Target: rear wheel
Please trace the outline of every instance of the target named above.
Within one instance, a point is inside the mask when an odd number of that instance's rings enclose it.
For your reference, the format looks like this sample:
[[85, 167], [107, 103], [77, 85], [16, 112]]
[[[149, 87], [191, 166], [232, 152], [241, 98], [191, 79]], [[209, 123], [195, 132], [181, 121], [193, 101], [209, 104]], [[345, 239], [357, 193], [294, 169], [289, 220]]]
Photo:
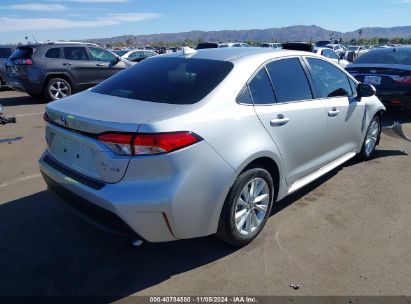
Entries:
[[269, 173], [265, 170], [261, 168], [254, 168], [246, 171], [237, 178], [224, 204], [220, 217], [219, 226], [216, 236], [228, 244], [235, 246], [244, 246], [253, 240], [262, 230], [269, 216], [273, 202], [274, 192], [273, 180]]
[[372, 156], [375, 151], [376, 146], [379, 139], [381, 127], [381, 125], [379, 117], [375, 116], [374, 116], [370, 123], [363, 143], [361, 151], [359, 156], [364, 160], [367, 160]]
[[72, 90], [69, 82], [62, 78], [52, 78], [50, 79], [49, 79], [44, 89], [44, 94], [45, 98], [49, 101], [60, 99], [70, 95]]

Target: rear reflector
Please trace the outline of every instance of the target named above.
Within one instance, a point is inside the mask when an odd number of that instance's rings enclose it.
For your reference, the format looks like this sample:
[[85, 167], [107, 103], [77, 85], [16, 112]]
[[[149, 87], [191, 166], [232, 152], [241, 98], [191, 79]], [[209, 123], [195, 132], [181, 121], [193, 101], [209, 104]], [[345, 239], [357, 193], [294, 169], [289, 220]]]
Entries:
[[97, 138], [101, 141], [114, 152], [121, 155], [149, 155], [167, 153], [189, 146], [203, 139], [191, 132], [184, 131], [184, 132], [163, 133], [143, 134], [106, 133], [99, 135]]

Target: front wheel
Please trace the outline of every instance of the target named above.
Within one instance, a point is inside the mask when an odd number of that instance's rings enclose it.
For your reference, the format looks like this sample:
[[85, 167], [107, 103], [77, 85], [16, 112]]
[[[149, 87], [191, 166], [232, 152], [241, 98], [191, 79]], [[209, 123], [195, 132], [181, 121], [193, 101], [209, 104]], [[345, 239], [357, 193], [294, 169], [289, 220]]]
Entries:
[[70, 83], [64, 79], [60, 78], [51, 78], [47, 83], [44, 89], [44, 95], [45, 97], [48, 101], [57, 100], [65, 97], [71, 95], [71, 91], [72, 91]]
[[381, 127], [381, 123], [379, 117], [375, 116], [374, 116], [370, 123], [363, 143], [361, 151], [359, 155], [363, 160], [368, 160], [372, 156], [375, 151], [376, 146], [380, 135]]
[[246, 171], [237, 178], [224, 204], [220, 217], [218, 230], [216, 236], [228, 244], [235, 246], [244, 246], [253, 240], [262, 230], [269, 216], [273, 202], [274, 192], [273, 180], [270, 174], [265, 170], [261, 168], [254, 168]]

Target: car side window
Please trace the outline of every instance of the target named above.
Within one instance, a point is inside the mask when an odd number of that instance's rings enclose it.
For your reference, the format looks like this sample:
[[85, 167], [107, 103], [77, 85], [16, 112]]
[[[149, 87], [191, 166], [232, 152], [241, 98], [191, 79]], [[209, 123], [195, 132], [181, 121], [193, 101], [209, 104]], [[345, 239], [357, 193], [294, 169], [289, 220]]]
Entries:
[[254, 104], [270, 104], [275, 103], [275, 98], [271, 83], [265, 68], [262, 68], [253, 78], [249, 83], [249, 87]]
[[324, 52], [324, 56], [331, 59], [337, 59], [337, 60], [339, 59], [337, 54], [331, 50], [327, 50]]
[[349, 81], [347, 75], [339, 69], [333, 65], [323, 60], [314, 58], [306, 58], [311, 68], [312, 76], [320, 98], [325, 98], [338, 97], [349, 96], [353, 95]]
[[143, 57], [143, 53], [138, 51], [134, 51], [136, 52], [132, 52], [129, 56], [129, 58], [141, 58]]
[[115, 62], [116, 60], [116, 56], [110, 52], [107, 51], [103, 49], [94, 47], [89, 47], [89, 51], [91, 56], [91, 59], [94, 61], [111, 62]]
[[251, 97], [250, 91], [248, 85], [245, 85], [238, 96], [236, 100], [238, 103], [243, 104], [253, 104], [253, 101]]
[[291, 58], [289, 59], [285, 59], [274, 61], [268, 64], [267, 65], [267, 69], [272, 81], [277, 102], [288, 102], [304, 100], [309, 100], [313, 98], [312, 92], [304, 70], [298, 58]]
[[87, 54], [85, 48], [83, 47], [64, 47], [63, 50], [64, 54], [64, 58], [68, 60], [81, 60], [85, 61], [88, 60]]
[[45, 57], [48, 58], [52, 58], [57, 59], [61, 58], [60, 49], [61, 48], [51, 48], [45, 53]]

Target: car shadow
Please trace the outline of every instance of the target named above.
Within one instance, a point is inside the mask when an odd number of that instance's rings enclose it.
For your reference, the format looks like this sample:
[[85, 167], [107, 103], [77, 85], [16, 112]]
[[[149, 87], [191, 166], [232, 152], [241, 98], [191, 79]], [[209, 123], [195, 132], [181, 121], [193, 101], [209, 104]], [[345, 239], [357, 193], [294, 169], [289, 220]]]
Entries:
[[[0, 205], [0, 293], [1, 297], [14, 295], [25, 296], [96, 296], [76, 299], [76, 303], [83, 301], [89, 303], [109, 303], [160, 283], [175, 275], [203, 266], [229, 255], [236, 250], [213, 237], [209, 237], [159, 244], [145, 243], [140, 247], [132, 247], [130, 238], [110, 235], [97, 230], [70, 212], [66, 207], [55, 202], [46, 190], [17, 200]], [[73, 303], [73, 298], [68, 298], [67, 303]], [[55, 298], [60, 302], [65, 298]]]
[[[299, 190], [294, 193], [275, 203], [272, 208], [270, 216], [272, 216], [281, 211], [308, 194], [313, 191], [317, 188], [336, 175], [341, 170], [360, 163], [363, 161], [356, 157], [354, 157], [345, 163], [332, 170]], [[408, 154], [402, 151], [398, 150], [381, 150], [377, 149], [372, 156], [368, 161], [376, 160], [380, 158], [396, 156], [408, 156]]]
[[382, 126], [384, 127], [391, 126], [395, 123], [393, 122], [399, 122], [400, 124], [411, 123], [411, 111], [409, 111], [398, 109], [392, 108], [394, 109], [389, 108], [391, 109], [387, 109], [387, 110], [383, 116], [382, 122]]
[[0, 104], [4, 106], [10, 107], [15, 106], [28, 105], [39, 104], [43, 104], [46, 102], [45, 101], [39, 98], [35, 98], [28, 95], [24, 96], [8, 97], [2, 97], [0, 91]]

